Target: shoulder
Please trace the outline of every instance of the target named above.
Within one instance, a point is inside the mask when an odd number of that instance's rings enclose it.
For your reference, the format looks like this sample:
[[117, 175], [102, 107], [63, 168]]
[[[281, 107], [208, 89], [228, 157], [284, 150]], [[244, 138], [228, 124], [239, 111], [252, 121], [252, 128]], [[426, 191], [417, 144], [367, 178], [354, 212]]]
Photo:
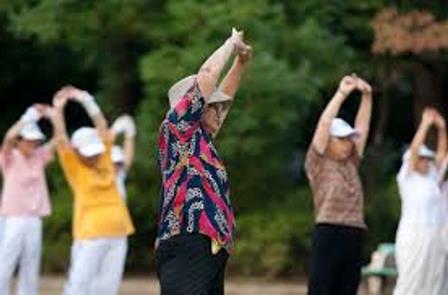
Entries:
[[60, 161], [64, 163], [64, 162], [73, 161], [77, 160], [77, 156], [76, 153], [72, 147], [64, 144], [65, 145], [61, 145], [56, 148], [56, 151]]
[[414, 173], [413, 169], [411, 169], [411, 155], [409, 150], [407, 150], [403, 155], [401, 160], [402, 160], [401, 166], [399, 171], [397, 175], [397, 181], [400, 182], [404, 181], [404, 180], [410, 176], [412, 176]]

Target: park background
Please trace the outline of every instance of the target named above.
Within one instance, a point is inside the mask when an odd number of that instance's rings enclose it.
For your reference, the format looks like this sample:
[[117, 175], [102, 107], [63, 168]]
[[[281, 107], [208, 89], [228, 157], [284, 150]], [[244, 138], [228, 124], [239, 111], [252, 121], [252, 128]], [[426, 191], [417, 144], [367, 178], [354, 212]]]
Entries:
[[[232, 198], [237, 216], [237, 247], [229, 265], [230, 274], [242, 276], [291, 277], [306, 274], [310, 249], [310, 234], [313, 222], [312, 199], [303, 170], [303, 160], [320, 113], [335, 90], [341, 77], [354, 72], [372, 83], [374, 91], [374, 110], [369, 143], [361, 171], [365, 190], [366, 217], [369, 230], [366, 235], [365, 260], [380, 241], [393, 241], [400, 211], [400, 205], [395, 179], [404, 145], [410, 141], [424, 105], [433, 105], [446, 115], [448, 64], [448, 1], [316, 0], [230, 0], [226, 1], [198, 0], [105, 0], [98, 1], [56, 0], [0, 0], [0, 135], [4, 133], [31, 103], [51, 102], [52, 96], [64, 84], [72, 84], [96, 95], [110, 121], [125, 112], [136, 115], [138, 127], [136, 160], [128, 181], [128, 203], [137, 231], [130, 239], [127, 274], [148, 274], [154, 271], [154, 241], [156, 233], [156, 207], [161, 177], [157, 165], [157, 128], [168, 108], [166, 93], [172, 83], [184, 76], [194, 73], [211, 52], [226, 39], [232, 26], [244, 30], [247, 41], [254, 49], [254, 56], [224, 127], [216, 141], [217, 148], [226, 163], [232, 184]], [[72, 196], [56, 160], [47, 173], [54, 213], [45, 221], [43, 269], [48, 273], [61, 273], [67, 270], [71, 237], [71, 218]], [[66, 112], [70, 131], [90, 122], [80, 106], [70, 103]], [[359, 94], [352, 94], [344, 107], [341, 116], [352, 121], [359, 102]], [[43, 124], [44, 129], [51, 134], [48, 124]]]

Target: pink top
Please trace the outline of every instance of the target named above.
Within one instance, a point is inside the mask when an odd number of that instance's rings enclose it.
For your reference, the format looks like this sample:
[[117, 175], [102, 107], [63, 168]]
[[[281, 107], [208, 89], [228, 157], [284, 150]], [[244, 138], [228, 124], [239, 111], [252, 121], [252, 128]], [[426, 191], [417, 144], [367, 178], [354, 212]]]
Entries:
[[51, 213], [48, 191], [45, 175], [45, 168], [53, 160], [53, 153], [50, 147], [46, 145], [35, 150], [31, 156], [27, 158], [18, 149], [13, 149], [7, 153], [5, 150], [0, 150], [0, 169], [3, 175], [3, 189], [0, 207], [0, 214], [4, 215], [47, 216]]

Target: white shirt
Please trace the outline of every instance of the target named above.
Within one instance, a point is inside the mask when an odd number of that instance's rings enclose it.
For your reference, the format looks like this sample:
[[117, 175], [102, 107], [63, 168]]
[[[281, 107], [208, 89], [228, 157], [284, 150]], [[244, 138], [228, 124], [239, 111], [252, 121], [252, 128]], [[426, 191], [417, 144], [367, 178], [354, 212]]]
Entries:
[[405, 156], [403, 159], [403, 164], [397, 176], [397, 180], [401, 199], [401, 213], [400, 224], [408, 224], [426, 226], [442, 226], [445, 220], [445, 212], [444, 207], [445, 205], [439, 184], [439, 174], [435, 165], [431, 163], [428, 173], [424, 175], [409, 168], [409, 159]]
[[120, 169], [117, 173], [116, 177], [116, 181], [119, 193], [126, 202], [127, 197], [126, 184], [125, 184], [127, 176], [126, 173], [125, 169]]

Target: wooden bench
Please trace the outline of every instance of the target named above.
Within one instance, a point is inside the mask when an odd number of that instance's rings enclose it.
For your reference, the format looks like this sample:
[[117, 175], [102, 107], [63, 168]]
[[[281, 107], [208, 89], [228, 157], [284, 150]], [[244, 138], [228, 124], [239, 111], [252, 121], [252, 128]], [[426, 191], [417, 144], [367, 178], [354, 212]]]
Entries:
[[377, 250], [372, 253], [371, 260], [370, 264], [362, 268], [362, 276], [365, 281], [365, 285], [367, 294], [372, 295], [379, 295], [386, 294], [387, 290], [392, 287], [398, 274], [395, 263], [395, 245], [392, 243], [383, 243], [378, 246]]

